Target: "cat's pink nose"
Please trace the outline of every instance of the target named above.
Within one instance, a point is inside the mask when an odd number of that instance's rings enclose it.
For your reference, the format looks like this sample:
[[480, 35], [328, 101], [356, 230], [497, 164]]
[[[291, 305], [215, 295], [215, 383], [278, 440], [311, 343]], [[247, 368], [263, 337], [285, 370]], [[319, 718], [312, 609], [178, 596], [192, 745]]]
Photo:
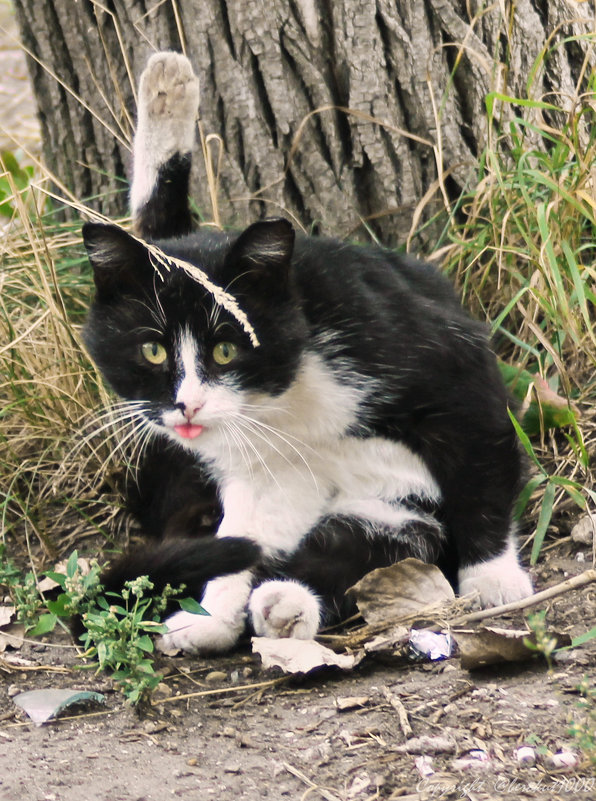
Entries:
[[181, 411], [186, 418], [190, 421], [194, 416], [197, 413], [204, 407], [204, 403], [198, 403], [196, 402], [189, 405], [183, 402], [175, 403], [175, 407]]

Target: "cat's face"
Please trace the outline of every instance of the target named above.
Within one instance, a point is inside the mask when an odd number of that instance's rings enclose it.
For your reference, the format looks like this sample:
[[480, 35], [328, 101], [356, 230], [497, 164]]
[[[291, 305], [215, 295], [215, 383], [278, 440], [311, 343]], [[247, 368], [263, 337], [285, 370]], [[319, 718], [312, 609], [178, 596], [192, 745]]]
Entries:
[[305, 340], [305, 322], [295, 298], [289, 269], [294, 235], [290, 224], [282, 220], [254, 224], [234, 241], [221, 234], [191, 237], [162, 244], [165, 252], [196, 265], [236, 298], [258, 337], [259, 347], [254, 347], [247, 333], [232, 315], [215, 302], [210, 292], [179, 268], [155, 270], [143, 245], [116, 227], [90, 224], [84, 227], [84, 238], [94, 270], [97, 292], [84, 333], [89, 352], [115, 391], [126, 400], [138, 402], [138, 409], [147, 420], [177, 442], [197, 450], [214, 434], [234, 437], [235, 426], [257, 414], [294, 382]]

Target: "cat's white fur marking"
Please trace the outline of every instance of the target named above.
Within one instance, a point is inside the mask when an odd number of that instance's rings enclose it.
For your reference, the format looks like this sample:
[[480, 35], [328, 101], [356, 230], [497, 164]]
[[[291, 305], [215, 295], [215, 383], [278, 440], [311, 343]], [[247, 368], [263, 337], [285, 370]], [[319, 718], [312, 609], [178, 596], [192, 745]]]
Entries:
[[179, 349], [179, 361], [183, 368], [182, 380], [178, 386], [175, 399], [177, 404], [182, 403], [191, 412], [202, 407], [205, 403], [207, 388], [197, 375], [196, 368], [198, 357], [196, 342], [188, 332], [184, 332], [180, 338]]
[[481, 605], [486, 608], [514, 602], [533, 594], [533, 588], [529, 577], [519, 563], [515, 539], [512, 533], [505, 551], [500, 555], [477, 564], [460, 569], [458, 574], [459, 584], [459, 590], [461, 595], [477, 594]]
[[272, 580], [264, 582], [252, 592], [249, 603], [249, 614], [256, 635], [275, 638], [292, 637], [299, 639], [313, 639], [320, 625], [321, 611], [319, 601], [309, 589], [297, 581], [291, 580]]
[[[218, 536], [244, 536], [255, 539], [268, 555], [293, 552], [304, 536], [324, 514], [352, 514], [396, 527], [417, 515], [392, 503], [395, 498], [412, 496], [439, 501], [439, 489], [424, 463], [403, 444], [378, 437], [361, 438], [346, 433], [356, 421], [359, 404], [366, 402], [366, 391], [338, 379], [318, 354], [305, 354], [295, 382], [278, 397], [258, 396], [222, 383], [207, 383], [197, 374], [195, 345], [187, 333], [181, 337], [180, 354], [183, 372], [175, 399], [196, 411], [189, 422], [204, 426], [203, 434], [184, 444], [197, 452], [217, 476], [224, 513]], [[169, 428], [185, 421], [182, 410], [177, 409], [163, 413], [164, 424]]]
[[191, 152], [195, 141], [195, 124], [199, 102], [199, 82], [188, 59], [183, 55], [172, 52], [160, 52], [152, 56], [141, 76], [139, 88], [137, 128], [134, 141], [133, 176], [130, 199], [133, 217], [150, 198], [157, 180], [159, 168], [178, 152], [183, 155]]

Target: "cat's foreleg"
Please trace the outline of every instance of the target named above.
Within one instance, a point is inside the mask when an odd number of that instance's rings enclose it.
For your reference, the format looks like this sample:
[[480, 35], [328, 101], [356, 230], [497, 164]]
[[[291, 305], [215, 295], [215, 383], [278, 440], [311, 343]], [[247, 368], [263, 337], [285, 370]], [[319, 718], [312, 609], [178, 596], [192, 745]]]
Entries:
[[138, 117], [133, 149], [133, 177], [130, 196], [131, 212], [136, 233], [147, 239], [158, 239], [190, 233], [192, 225], [188, 200], [189, 182], [199, 100], [199, 82], [188, 59], [183, 55], [170, 51], [153, 54], [141, 76], [138, 94]]
[[163, 651], [180, 649], [192, 653], [211, 653], [224, 652], [233, 648], [244, 631], [247, 617], [247, 606], [253, 582], [253, 571], [246, 571], [218, 578], [209, 582], [200, 603], [208, 614], [202, 615], [181, 611], [170, 616], [165, 622], [169, 630], [158, 640], [158, 648]]

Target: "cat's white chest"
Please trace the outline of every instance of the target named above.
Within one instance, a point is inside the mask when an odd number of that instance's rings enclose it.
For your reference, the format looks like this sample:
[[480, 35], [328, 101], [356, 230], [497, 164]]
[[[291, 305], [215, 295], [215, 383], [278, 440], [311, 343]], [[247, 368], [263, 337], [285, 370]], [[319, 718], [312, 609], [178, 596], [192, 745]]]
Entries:
[[242, 478], [237, 476], [224, 483], [221, 491], [224, 514], [218, 536], [247, 536], [259, 543], [268, 554], [292, 552], [321, 518], [327, 515], [347, 515], [390, 526], [399, 526], [404, 519], [399, 504], [400, 499], [412, 497], [437, 501], [440, 497], [439, 489], [424, 463], [404, 445], [378, 437], [364, 438], [345, 436], [322, 445], [305, 460], [279, 456], [267, 463], [255, 466]]

